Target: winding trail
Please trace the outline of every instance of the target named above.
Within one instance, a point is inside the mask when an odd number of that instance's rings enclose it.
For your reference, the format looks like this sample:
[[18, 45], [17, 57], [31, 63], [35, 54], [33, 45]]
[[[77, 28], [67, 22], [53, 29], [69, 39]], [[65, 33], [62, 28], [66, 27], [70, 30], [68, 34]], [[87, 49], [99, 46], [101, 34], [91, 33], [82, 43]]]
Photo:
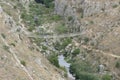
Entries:
[[119, 58], [120, 60], [120, 56], [114, 54], [109, 52], [105, 52], [101, 50], [90, 48], [93, 46], [89, 46], [89, 47], [85, 45], [82, 45], [83, 48], [89, 50], [96, 51], [94, 52], [99, 52], [105, 55], [110, 56], [115, 58]]

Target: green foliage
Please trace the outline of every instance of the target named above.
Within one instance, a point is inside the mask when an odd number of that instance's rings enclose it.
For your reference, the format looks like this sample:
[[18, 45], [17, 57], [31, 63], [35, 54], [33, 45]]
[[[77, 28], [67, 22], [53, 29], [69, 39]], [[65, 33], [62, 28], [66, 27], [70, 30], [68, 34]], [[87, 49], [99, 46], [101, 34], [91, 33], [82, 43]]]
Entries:
[[68, 77], [66, 68], [64, 67], [60, 67], [60, 70], [61, 68], [64, 72], [64, 77]]
[[113, 5], [113, 8], [117, 8], [119, 6], [117, 5]]
[[94, 24], [94, 22], [92, 21], [90, 21], [90, 24]]
[[102, 80], [112, 80], [112, 77], [110, 75], [106, 74], [102, 76]]
[[51, 20], [58, 21], [62, 19], [61, 16], [57, 15], [53, 15], [51, 18]]
[[76, 79], [85, 80], [98, 80], [100, 79], [91, 73], [83, 72], [79, 72], [78, 74], [77, 72]]
[[14, 6], [14, 9], [18, 8], [16, 7], [18, 6]]
[[9, 50], [9, 46], [3, 45], [4, 50], [6, 50], [7, 52], [11, 52]]
[[81, 62], [78, 60], [74, 60], [76, 61], [73, 61], [70, 67], [70, 72], [75, 74], [76, 79], [79, 80], [79, 79], [82, 80], [99, 80], [99, 78], [93, 74], [93, 69], [90, 64], [91, 63], [89, 63], [85, 61], [83, 62], [82, 60]]
[[5, 39], [6, 38], [5, 34], [1, 33], [1, 36]]
[[120, 62], [117, 61], [115, 65], [116, 68], [120, 68]]
[[78, 48], [76, 49], [72, 52], [72, 55], [75, 56], [80, 53], [80, 49]]
[[55, 28], [55, 30], [58, 31], [56, 32], [60, 34], [68, 32], [67, 31], [67, 27], [64, 25], [60, 25]]
[[45, 50], [49, 49], [45, 46], [42, 46], [43, 51], [44, 50]]
[[28, 26], [28, 31], [32, 32], [35, 28], [34, 26], [30, 26], [29, 28]]
[[70, 21], [74, 19], [72, 18], [74, 17], [70, 16], [68, 17], [68, 21]]
[[57, 67], [61, 67], [59, 65], [58, 59], [58, 56], [55, 54], [51, 54], [48, 58], [48, 59], [51, 63]]
[[43, 5], [44, 3], [47, 8], [53, 7], [53, 6], [52, 2], [55, 0], [41, 0], [42, 3], [43, 1]]
[[26, 66], [26, 62], [23, 60], [21, 60], [20, 63], [24, 66]]
[[87, 37], [84, 38], [85, 43], [87, 43], [89, 40], [89, 38]]
[[9, 44], [15, 47], [15, 43], [14, 43]]
[[65, 38], [67, 39], [63, 40], [63, 42], [61, 46], [62, 49], [66, 49], [64, 48], [73, 41], [72, 40], [71, 38]]
[[61, 46], [60, 42], [56, 42], [54, 45], [55, 49], [60, 51], [61, 50]]

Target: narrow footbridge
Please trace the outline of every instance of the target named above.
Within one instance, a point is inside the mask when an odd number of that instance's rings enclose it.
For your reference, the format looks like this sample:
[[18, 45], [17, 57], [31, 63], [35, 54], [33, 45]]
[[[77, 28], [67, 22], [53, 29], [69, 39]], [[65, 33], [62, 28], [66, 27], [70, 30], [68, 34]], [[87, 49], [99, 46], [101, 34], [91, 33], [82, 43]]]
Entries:
[[48, 35], [41, 35], [29, 34], [28, 35], [29, 38], [46, 38], [44, 39], [49, 38], [61, 38], [72, 37], [81, 36], [83, 34], [79, 32], [80, 33], [72, 33], [62, 34], [56, 35], [58, 34]]

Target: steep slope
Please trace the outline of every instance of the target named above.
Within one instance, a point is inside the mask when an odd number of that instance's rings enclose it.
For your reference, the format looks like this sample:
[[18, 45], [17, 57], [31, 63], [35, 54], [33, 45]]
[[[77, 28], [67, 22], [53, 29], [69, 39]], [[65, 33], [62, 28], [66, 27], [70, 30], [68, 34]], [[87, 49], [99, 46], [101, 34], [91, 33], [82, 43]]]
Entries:
[[[55, 8], [55, 12], [58, 14], [66, 17], [66, 21], [68, 22], [68, 18], [71, 17], [72, 17], [73, 21], [73, 27], [76, 28], [77, 26], [78, 30], [80, 27], [80, 32], [84, 32], [85, 35], [82, 35], [91, 39], [90, 42], [91, 43], [97, 45], [98, 48], [104, 50], [109, 51], [109, 50], [114, 53], [118, 55], [119, 55], [119, 48], [120, 46], [118, 45], [119, 41], [118, 39], [120, 39], [119, 33], [120, 25], [120, 2], [119, 0], [113, 1], [115, 0], [105, 0], [107, 1], [99, 0], [65, 0], [67, 1], [61, 0], [55, 0], [55, 4], [56, 4]], [[72, 25], [71, 23], [70, 25]]]
[[[119, 46], [120, 40], [120, 0], [55, 0], [55, 13], [60, 15], [64, 17], [66, 24], [69, 26], [68, 29], [72, 29], [73, 30], [69, 32], [76, 33], [83, 33], [80, 36], [75, 38], [75, 44], [77, 44], [76, 46], [82, 50], [80, 54], [76, 56], [71, 60], [74, 60], [73, 64], [76, 66], [77, 66], [77, 64], [81, 64], [81, 65], [78, 65], [78, 70], [77, 67], [74, 70], [76, 69], [76, 73], [82, 65], [82, 62], [87, 62], [91, 64], [89, 66], [95, 69], [96, 68], [97, 68], [95, 72], [93, 69], [94, 74], [101, 75], [108, 74], [112, 75], [112, 80], [119, 80], [120, 78], [120, 68], [117, 66], [115, 65], [119, 65], [120, 57], [120, 44]], [[104, 66], [104, 71], [103, 69], [102, 74], [97, 70], [101, 65]], [[80, 71], [78, 73], [82, 74], [80, 72]], [[78, 77], [80, 77], [79, 75]], [[87, 80], [86, 78], [85, 80]], [[93, 80], [92, 78], [91, 80]]]
[[[0, 80], [57, 80], [65, 80], [60, 74], [58, 69], [52, 65], [51, 64], [39, 51], [39, 48], [33, 43], [31, 43], [31, 41], [26, 35], [28, 32], [25, 27], [21, 22], [19, 11], [11, 6], [15, 4], [11, 4], [14, 2], [5, 2], [5, 0], [1, 0], [0, 3], [1, 6], [0, 7], [0, 43]], [[9, 15], [7, 14], [10, 13]], [[12, 15], [11, 13], [12, 11]], [[6, 12], [7, 11], [9, 12]]]

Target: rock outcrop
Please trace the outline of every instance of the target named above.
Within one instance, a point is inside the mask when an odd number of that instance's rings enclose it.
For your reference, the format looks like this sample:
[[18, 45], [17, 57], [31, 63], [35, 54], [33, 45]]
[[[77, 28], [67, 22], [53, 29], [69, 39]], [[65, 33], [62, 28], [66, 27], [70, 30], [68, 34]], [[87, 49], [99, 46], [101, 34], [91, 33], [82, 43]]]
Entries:
[[[72, 25], [73, 29], [74, 28], [80, 29], [79, 32], [84, 33], [83, 37], [87, 37], [91, 39], [90, 43], [93, 43], [98, 45], [98, 43], [101, 45], [97, 46], [101, 49], [102, 49], [102, 47], [107, 50], [109, 49], [113, 51], [114, 53], [119, 54], [118, 48], [114, 49], [115, 48], [114, 44], [112, 44], [112, 42], [116, 44], [118, 43], [117, 39], [115, 38], [119, 38], [120, 37], [119, 35], [120, 23], [120, 1], [118, 0], [100, 0], [55, 0], [55, 13], [65, 17], [66, 21], [66, 23], [68, 23], [70, 29], [71, 25]], [[69, 21], [68, 19], [69, 17], [73, 17], [70, 19], [73, 19], [72, 24], [69, 25]], [[111, 40], [111, 38], [112, 38], [116, 40]], [[116, 35], [116, 36], [114, 35], [115, 33]], [[106, 43], [104, 42], [107, 41]], [[120, 47], [120, 46], [116, 46], [119, 47]], [[114, 47], [112, 47], [113, 45]]]

